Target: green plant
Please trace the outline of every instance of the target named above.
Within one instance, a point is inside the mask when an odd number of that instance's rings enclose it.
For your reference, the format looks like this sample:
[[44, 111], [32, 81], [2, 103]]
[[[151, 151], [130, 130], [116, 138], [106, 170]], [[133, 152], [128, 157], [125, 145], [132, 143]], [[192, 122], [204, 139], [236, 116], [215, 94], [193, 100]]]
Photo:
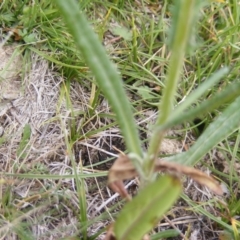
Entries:
[[[12, 223], [0, 227], [1, 234], [9, 234], [13, 232], [24, 240], [31, 231], [31, 227], [26, 227], [25, 222], [33, 222], [23, 217], [33, 209], [37, 209], [38, 203], [49, 205], [48, 201], [41, 200], [33, 201], [46, 194], [50, 188], [54, 192], [50, 204], [55, 205], [59, 196], [65, 198], [64, 205], [71, 205], [71, 196], [77, 194], [81, 211], [74, 209], [74, 216], [80, 226], [75, 232], [79, 232], [87, 239], [87, 227], [101, 218], [88, 219], [86, 210], [88, 197], [84, 186], [88, 180], [100, 176], [106, 176], [106, 172], [102, 173], [85, 174], [80, 164], [75, 166], [75, 160], [78, 160], [79, 153], [75, 147], [82, 139], [94, 138], [113, 126], [117, 126], [114, 114], [98, 113], [98, 108], [102, 99], [101, 91], [88, 69], [80, 53], [76, 51], [71, 35], [67, 32], [58, 10], [50, 0], [22, 1], [1, 1], [0, 7], [3, 36], [6, 45], [16, 42], [23, 51], [26, 70], [31, 67], [33, 52], [47, 59], [64, 76], [56, 115], [40, 125], [46, 127], [50, 124], [61, 123], [59, 130], [65, 138], [61, 140], [68, 150], [60, 152], [71, 160], [72, 172], [69, 167], [64, 176], [56, 172], [52, 172], [47, 151], [38, 157], [33, 138], [35, 134], [26, 122], [21, 131], [9, 135], [7, 131], [0, 139], [1, 153], [5, 152], [3, 145], [7, 146], [7, 168], [2, 168], [0, 188], [1, 215], [5, 215], [4, 223]], [[145, 210], [150, 209], [154, 199], [143, 198], [141, 192], [150, 189], [158, 180], [154, 171], [169, 167], [186, 174], [186, 165], [193, 165], [207, 153], [213, 163], [200, 161], [227, 184], [231, 190], [227, 205], [223, 205], [218, 213], [218, 202], [214, 199], [208, 202], [216, 207], [218, 218], [201, 209], [201, 203], [192, 203], [190, 199], [185, 198], [188, 205], [195, 204], [192, 212], [201, 214], [219, 224], [217, 228], [223, 228], [232, 233], [238, 222], [229, 219], [239, 213], [239, 205], [236, 193], [239, 187], [239, 180], [237, 167], [239, 159], [239, 130], [226, 138], [227, 134], [236, 127], [236, 121], [232, 127], [228, 119], [238, 118], [238, 104], [229, 106], [239, 96], [239, 30], [239, 6], [235, 0], [218, 3], [212, 1], [201, 10], [201, 21], [192, 26], [198, 26], [194, 33], [198, 35], [198, 41], [192, 41], [199, 46], [193, 53], [187, 49], [184, 60], [179, 58], [177, 64], [184, 64], [174, 97], [164, 97], [166, 104], [160, 103], [167, 109], [172, 101], [173, 107], [166, 122], [152, 128], [157, 141], [153, 137], [152, 142], [159, 146], [164, 131], [180, 123], [184, 123], [179, 131], [184, 132], [189, 129], [189, 122], [196, 122], [196, 117], [205, 121], [205, 132], [200, 135], [196, 143], [188, 152], [165, 158], [165, 164], [155, 160], [154, 156], [150, 158], [151, 151], [158, 155], [157, 148], [151, 144], [146, 154], [138, 147], [128, 145], [137, 138], [131, 137], [134, 131], [124, 136], [130, 136], [127, 148], [128, 157], [125, 161], [129, 164], [129, 156], [136, 166], [129, 165], [135, 176], [140, 174], [141, 188], [138, 197], [125, 206], [144, 201]], [[137, 119], [146, 109], [159, 107], [161, 114], [166, 111], [159, 106], [159, 101], [169, 88], [167, 82], [175, 86], [173, 82], [166, 80], [165, 70], [168, 65], [168, 72], [176, 74], [176, 63], [171, 71], [168, 55], [171, 49], [165, 45], [167, 38], [172, 49], [179, 27], [172, 27], [171, 39], [166, 34], [170, 18], [175, 25], [176, 14], [180, 16], [178, 11], [171, 15], [169, 1], [161, 1], [160, 5], [148, 0], [140, 1], [96, 1], [78, 1], [80, 9], [86, 13], [101, 41], [107, 39], [106, 32], [111, 32], [118, 39], [116, 43], [110, 44], [110, 53], [123, 76], [124, 86], [134, 97], [131, 101], [131, 108]], [[84, 103], [85, 109], [74, 108], [79, 104], [72, 97], [73, 79], [77, 76], [77, 80], [87, 88], [86, 95], [91, 91], [91, 99]], [[224, 163], [230, 171], [219, 170], [219, 161], [215, 167], [214, 151], [209, 150], [219, 141], [217, 149], [224, 152]], [[45, 184], [36, 184], [37, 190], [33, 184], [24, 197], [14, 194], [20, 179], [24, 179], [25, 185], [36, 182]], [[87, 124], [97, 118], [107, 119], [108, 123], [100, 128], [85, 131]], [[155, 234], [152, 238], [157, 239], [166, 236], [179, 234], [178, 230]], [[76, 192], [67, 192], [69, 185], [60, 183], [71, 179], [76, 185]], [[70, 114], [63, 122], [60, 108], [65, 105]], [[180, 183], [176, 180], [170, 181], [164, 179], [163, 184], [175, 184], [177, 194]], [[114, 206], [109, 213], [100, 214], [103, 219], [115, 216]], [[110, 158], [84, 167], [93, 168], [113, 159]], [[62, 210], [60, 206], [59, 211], [51, 211], [51, 215], [62, 218]], [[223, 116], [222, 121], [212, 122], [212, 128], [207, 127], [218, 115]], [[119, 174], [131, 177], [125, 165], [121, 165], [126, 168]], [[41, 225], [46, 216], [43, 212], [37, 222]], [[155, 196], [157, 200], [164, 191], [157, 189]], [[118, 214], [123, 223], [126, 211]], [[112, 29], [111, 22], [115, 22], [121, 26]], [[27, 205], [29, 200], [30, 205], [20, 211], [22, 203]], [[37, 149], [43, 153], [45, 148], [39, 145]], [[222, 113], [227, 106], [231, 109], [228, 113]], [[200, 7], [198, 6], [190, 13], [195, 14]], [[156, 219], [163, 213], [159, 211], [155, 215]], [[181, 9], [181, 2], [177, 2], [177, 9]], [[149, 131], [141, 127], [141, 134]], [[148, 144], [148, 138], [139, 144]], [[155, 18], [148, 13], [153, 9]], [[52, 227], [48, 230], [48, 234], [53, 234]], [[124, 115], [124, 125], [129, 115]], [[140, 223], [134, 220], [132, 227]], [[14, 33], [13, 37], [9, 35], [11, 29]], [[90, 58], [95, 57], [95, 52], [91, 53]], [[229, 117], [236, 108], [236, 114]], [[13, 148], [11, 143], [16, 143], [17, 147]], [[112, 178], [116, 173], [113, 167]], [[97, 234], [89, 238], [94, 240]], [[13, 207], [20, 200], [20, 205]], [[134, 213], [141, 214], [139, 209]], [[121, 193], [127, 197], [126, 191]], [[229, 209], [229, 214], [225, 215], [227, 209]], [[0, 116], [2, 123], [5, 118]], [[35, 190], [42, 194], [36, 195]], [[49, 161], [44, 161], [46, 155]], [[66, 236], [66, 231], [60, 231]], [[50, 151], [56, 149], [51, 146]], [[57, 227], [56, 232], [62, 228]], [[225, 214], [221, 219], [221, 213]], [[173, 196], [168, 198], [174, 200]], [[222, 66], [229, 66], [229, 69]]]
[[[189, 50], [194, 34], [193, 34], [197, 16], [202, 8], [203, 1], [197, 1], [187, 0], [175, 1], [175, 6], [172, 17], [172, 25], [170, 45], [171, 55], [166, 79], [166, 83], [161, 101], [158, 106], [159, 112], [158, 118], [153, 129], [153, 134], [149, 143], [149, 148], [147, 152], [143, 151], [135, 122], [133, 116], [131, 105], [126, 95], [122, 81], [114, 65], [112, 64], [97, 37], [91, 28], [84, 15], [79, 10], [79, 8], [75, 1], [55, 0], [74, 39], [77, 46], [95, 77], [97, 84], [110, 104], [117, 119], [127, 147], [128, 158], [123, 160], [120, 158], [122, 169], [122, 174], [126, 173], [126, 177], [118, 177], [116, 173], [110, 180], [114, 189], [127, 197], [120, 183], [122, 179], [131, 177], [135, 174], [127, 173], [129, 165], [133, 164], [133, 168], [140, 177], [142, 185], [139, 196], [126, 204], [115, 223], [111, 234], [118, 239], [140, 239], [153, 227], [156, 222], [178, 197], [181, 188], [179, 184], [179, 179], [175, 181], [173, 177], [165, 178], [160, 176], [160, 180], [156, 180], [156, 175], [154, 171], [156, 167], [159, 149], [165, 131], [173, 126], [198, 117], [205, 113], [215, 109], [224, 103], [229, 105], [219, 117], [209, 125], [193, 146], [186, 152], [170, 157], [164, 160], [183, 166], [196, 164], [204, 155], [221, 141], [238, 128], [240, 113], [239, 109], [240, 101], [240, 86], [239, 82], [233, 83], [228, 86], [222, 91], [210, 98], [198, 104], [196, 108], [190, 107], [197, 102], [205, 92], [229, 73], [228, 68], [224, 68], [218, 71], [196, 89], [180, 104], [174, 108], [177, 85], [180, 78], [185, 54]], [[147, 210], [153, 203], [147, 199], [158, 199], [163, 193], [168, 202], [161, 202], [147, 218], [137, 218], [131, 223], [137, 225], [141, 228], [141, 232], [132, 231], [128, 228], [129, 224], [129, 219], [132, 219], [131, 211], [126, 211], [135, 205], [140, 205], [143, 201]], [[159, 188], [158, 181], [164, 184], [171, 186], [174, 190], [174, 194], [169, 193], [164, 193], [164, 188]], [[132, 213], [141, 215], [141, 207]], [[210, 187], [214, 182], [210, 179], [206, 184]], [[133, 57], [136, 61], [137, 56]]]

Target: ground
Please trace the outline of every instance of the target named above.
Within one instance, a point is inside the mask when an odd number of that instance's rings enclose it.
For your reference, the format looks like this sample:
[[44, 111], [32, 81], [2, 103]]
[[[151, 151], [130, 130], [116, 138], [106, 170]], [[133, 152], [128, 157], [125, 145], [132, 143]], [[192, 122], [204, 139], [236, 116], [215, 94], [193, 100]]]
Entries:
[[[70, 112], [66, 108], [66, 100], [60, 97], [63, 84], [63, 78], [49, 66], [48, 62], [35, 54], [33, 54], [30, 68], [22, 82], [19, 74], [22, 66], [16, 67], [16, 62], [20, 62], [21, 54], [17, 54], [12, 60], [11, 58], [17, 50], [17, 46], [7, 47], [3, 48], [8, 54], [2, 58], [2, 62], [12, 61], [9, 67], [13, 75], [8, 75], [8, 85], [3, 92], [3, 99], [1, 112], [2, 142], [0, 150], [1, 154], [1, 167], [3, 171], [13, 176], [5, 180], [1, 193], [6, 197], [7, 191], [9, 200], [13, 202], [14, 211], [26, 212], [29, 216], [13, 213], [14, 221], [21, 221], [30, 218], [33, 225], [28, 230], [32, 235], [41, 239], [56, 239], [76, 233], [78, 226], [76, 212], [79, 207], [79, 201], [75, 183], [70, 177], [74, 172], [70, 158], [67, 153], [66, 144], [64, 138], [69, 132], [69, 126], [68, 122], [71, 118]], [[87, 139], [81, 139], [74, 143], [74, 156], [79, 173], [92, 176], [84, 180], [86, 193], [88, 217], [92, 220], [101, 213], [108, 211], [108, 207], [114, 206], [120, 199], [117, 194], [113, 194], [107, 187], [106, 171], [110, 168], [119, 151], [125, 151], [124, 143], [117, 128], [109, 128]], [[189, 239], [205, 239], [199, 237], [208, 235], [208, 239], [216, 239], [217, 233], [209, 219], [193, 212], [184, 201], [180, 200], [166, 218], [156, 227], [155, 231], [159, 232], [173, 227], [180, 230], [184, 234], [188, 228], [189, 234]], [[169, 131], [162, 145], [161, 153], [167, 155], [185, 151], [184, 147], [188, 146], [195, 140], [191, 132], [184, 136], [176, 130]], [[90, 95], [82, 88], [80, 83], [73, 82], [70, 87], [70, 97], [73, 101], [73, 112], [84, 111], [84, 104], [89, 101]], [[215, 198], [210, 192], [205, 189], [201, 190], [191, 179], [185, 179], [185, 194], [196, 202], [206, 202]], [[92, 224], [89, 230], [92, 234], [110, 222], [101, 219], [96, 223]], [[95, 129], [104, 124], [104, 119], [99, 118], [91, 121], [84, 129]], [[127, 184], [129, 191], [135, 194], [138, 187], [137, 181], [133, 180]], [[155, 111], [147, 111], [146, 115], [148, 124], [155, 119]], [[14, 234], [9, 236], [12, 227], [6, 224], [4, 228], [7, 239], [15, 238]], [[109, 111], [108, 105], [104, 102], [101, 107], [101, 111]], [[16, 178], [20, 174], [28, 173], [28, 179]], [[38, 179], [30, 179], [34, 174], [38, 174]], [[206, 206], [207, 210], [216, 213], [214, 209]], [[46, 216], [41, 214], [45, 212], [53, 212]], [[26, 137], [26, 142], [22, 142], [24, 133]], [[81, 116], [76, 120], [81, 122]], [[42, 180], [40, 174], [45, 174]], [[30, 132], [26, 133], [26, 127]], [[145, 119], [142, 120], [143, 127]], [[99, 177], [94, 178], [94, 174]], [[183, 239], [179, 237], [173, 239]]]
[[[94, 89], [94, 84], [84, 66], [80, 69], [80, 75], [70, 77], [55, 63], [48, 60], [34, 51], [30, 51], [29, 58], [23, 58], [27, 55], [22, 49], [22, 43], [12, 41], [2, 43], [0, 59], [1, 80], [0, 85], [0, 161], [2, 172], [0, 179], [0, 197], [1, 201], [0, 210], [0, 235], [2, 239], [81, 239], [84, 226], [82, 222], [87, 221], [87, 234], [91, 236], [99, 234], [96, 239], [104, 239], [105, 233], [100, 234], [112, 221], [123, 205], [121, 198], [107, 187], [107, 172], [120, 152], [126, 150], [123, 138], [111, 112], [109, 104], [101, 95], [95, 99], [94, 95], [100, 94]], [[238, 137], [230, 137], [227, 141], [221, 143], [204, 157], [202, 162], [198, 163], [196, 167], [206, 173], [215, 175], [222, 183], [225, 195], [220, 197], [215, 195], [205, 187], [201, 187], [191, 179], [185, 176], [181, 176], [184, 188], [182, 196], [151, 233], [153, 239], [187, 239], [191, 240], [204, 239], [230, 239], [226, 232], [231, 224], [230, 219], [237, 219], [239, 201], [235, 200], [239, 198], [238, 181], [239, 163], [237, 154], [234, 155], [237, 160], [230, 164], [232, 150], [226, 151], [227, 146], [231, 149], [238, 146]], [[157, 109], [154, 102], [163, 86], [157, 82], [140, 79], [141, 73], [137, 79], [124, 63], [119, 68], [127, 85], [128, 96], [134, 103], [134, 107], [139, 110], [136, 120], [139, 126], [144, 149], [148, 147], [146, 141], [151, 135], [151, 127], [156, 119]], [[162, 144], [161, 153], [162, 157], [186, 151], [191, 147], [203, 130], [188, 123], [183, 126], [178, 126], [168, 131]], [[127, 51], [121, 37], [114, 35], [110, 30], [103, 33], [103, 44], [112, 58], [124, 60]], [[163, 77], [165, 69], [165, 61], [157, 65], [158, 58], [165, 56], [166, 49], [163, 47], [149, 54], [156, 58], [149, 71], [159, 79]], [[140, 184], [136, 178], [124, 184], [132, 195], [136, 195]], [[143, 50], [141, 58], [144, 67], [150, 61]], [[154, 12], [150, 7], [146, 10], [146, 15], [154, 14], [160, 10], [153, 5]], [[111, 20], [109, 29], [115, 28], [117, 20]], [[194, 70], [186, 63], [185, 67], [188, 74]], [[184, 82], [179, 88], [179, 96], [184, 92]], [[171, 237], [158, 236], [162, 231]], [[236, 210], [231, 212], [234, 207], [228, 204], [236, 204]], [[232, 179], [226, 178], [229, 174], [233, 174]], [[164, 37], [162, 32], [156, 39]], [[87, 220], [84, 217], [83, 208], [86, 212]], [[230, 191], [228, 185], [235, 186]], [[97, 101], [94, 107], [93, 101]]]

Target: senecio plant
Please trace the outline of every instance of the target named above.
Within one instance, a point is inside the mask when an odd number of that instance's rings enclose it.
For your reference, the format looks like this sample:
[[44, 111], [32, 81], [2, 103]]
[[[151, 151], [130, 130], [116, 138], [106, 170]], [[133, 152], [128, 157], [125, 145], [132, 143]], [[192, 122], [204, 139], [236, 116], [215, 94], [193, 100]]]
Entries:
[[[104, 48], [80, 9], [75, 0], [55, 0], [60, 10], [68, 28], [74, 39], [77, 46], [94, 76], [98, 85], [114, 112], [126, 144], [126, 155], [120, 155], [109, 171], [109, 184], [112, 189], [128, 200], [107, 233], [105, 239], [130, 240], [143, 239], [146, 235], [163, 216], [166, 211], [172, 206], [181, 193], [181, 182], [177, 176], [181, 174], [187, 174], [198, 182], [207, 186], [217, 194], [221, 194], [222, 190], [216, 181], [203, 173], [191, 167], [197, 163], [205, 154], [239, 127], [240, 111], [240, 85], [239, 81], [228, 85], [225, 89], [191, 109], [191, 107], [203, 94], [230, 72], [227, 67], [223, 67], [214, 74], [191, 93], [180, 104], [176, 105], [175, 98], [178, 82], [180, 78], [185, 55], [191, 48], [196, 22], [203, 6], [208, 4], [208, 1], [198, 0], [175, 0], [171, 15], [171, 29], [168, 40], [171, 53], [165, 82], [165, 86], [159, 106], [159, 113], [149, 141], [149, 149], [145, 152], [142, 148], [137, 126], [134, 119], [131, 105], [126, 94], [122, 80], [115, 66], [108, 57]], [[213, 122], [209, 126], [188, 151], [160, 160], [158, 157], [162, 139], [166, 130], [186, 121], [192, 120], [198, 116], [213, 110], [225, 103], [229, 105], [218, 118]], [[139, 177], [141, 184], [138, 195], [131, 199], [123, 186], [123, 180], [135, 177]], [[171, 174], [167, 174], [159, 176], [156, 172], [170, 170]]]

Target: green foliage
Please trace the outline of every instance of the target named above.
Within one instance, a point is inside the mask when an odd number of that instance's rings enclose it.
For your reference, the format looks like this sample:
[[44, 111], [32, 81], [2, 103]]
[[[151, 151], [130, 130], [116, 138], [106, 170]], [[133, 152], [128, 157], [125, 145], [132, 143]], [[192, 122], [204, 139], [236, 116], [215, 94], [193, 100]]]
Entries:
[[24, 127], [21, 142], [20, 140], [19, 146], [17, 150], [17, 156], [20, 158], [25, 158], [27, 154], [27, 148], [29, 147], [28, 145], [31, 135], [31, 126], [28, 124], [27, 123]]
[[[119, 216], [115, 224], [114, 232], [116, 235], [117, 239], [126, 239], [127, 235], [131, 239], [139, 239], [155, 225], [150, 219], [157, 220], [175, 200], [178, 194], [176, 190], [174, 196], [169, 195], [166, 201], [155, 207], [156, 217], [150, 210], [148, 218], [140, 218], [136, 217], [137, 221], [133, 221], [131, 213], [134, 209], [134, 216], [141, 216], [145, 211], [139, 208], [132, 208], [139, 204], [148, 209], [152, 202], [150, 201], [151, 197], [154, 199], [163, 194], [165, 188], [157, 190], [157, 182], [153, 173], [154, 163], [158, 155], [159, 146], [163, 137], [163, 131], [176, 124], [182, 123], [190, 118], [193, 119], [203, 112], [215, 109], [216, 105], [214, 105], [216, 99], [213, 98], [198, 106], [197, 110], [187, 110], [188, 107], [198, 100], [201, 95], [214, 84], [222, 79], [227, 73], [227, 69], [223, 69], [215, 74], [207, 81], [201, 85], [199, 89], [188, 97], [183, 104], [179, 105], [176, 110], [177, 114], [174, 114], [173, 108], [177, 89], [177, 84], [181, 75], [182, 68], [184, 61], [184, 55], [189, 47], [189, 41], [192, 41], [191, 35], [195, 25], [202, 1], [176, 1], [176, 6], [172, 18], [172, 31], [171, 56], [169, 64], [167, 77], [162, 99], [159, 105], [159, 114], [149, 146], [148, 154], [142, 159], [142, 152], [135, 125], [132, 117], [131, 106], [127, 99], [121, 80], [116, 70], [111, 63], [101, 45], [89, 26], [86, 19], [79, 11], [76, 3], [73, 1], [66, 2], [62, 0], [56, 0], [68, 27], [84, 57], [86, 62], [92, 71], [100, 88], [111, 105], [117, 119], [129, 152], [135, 154], [131, 159], [140, 175], [145, 187], [136, 198], [125, 206]], [[193, 165], [220, 141], [224, 139], [238, 127], [238, 121], [240, 114], [237, 107], [240, 105], [239, 90], [239, 85], [237, 82], [236, 87], [235, 95], [231, 96], [230, 87], [215, 96], [218, 100], [217, 105], [225, 102], [229, 102], [233, 101], [218, 119], [211, 124], [201, 136], [193, 147], [187, 152], [172, 157], [168, 159], [185, 165]], [[137, 224], [141, 228], [132, 227], [130, 223]], [[134, 63], [138, 58], [135, 50], [134, 59]], [[134, 46], [136, 46], [136, 36], [134, 36]], [[170, 186], [175, 187], [169, 181]], [[185, 117], [189, 112], [188, 119]], [[145, 184], [150, 181], [154, 183]], [[145, 94], [145, 98], [150, 97]]]
[[181, 163], [187, 165], [194, 165], [209, 151], [221, 141], [229, 135], [239, 127], [239, 122], [238, 120], [240, 116], [239, 106], [240, 102], [240, 97], [238, 97], [216, 120], [212, 123], [209, 126], [188, 151], [170, 158], [167, 160]]
[[[80, 200], [80, 207], [79, 220], [83, 237], [87, 239], [87, 209], [84, 180], [101, 176], [106, 176], [106, 172], [85, 174], [76, 165], [72, 151], [74, 142], [83, 136], [77, 130], [76, 116], [69, 98], [69, 85], [73, 75], [85, 80], [81, 83], [91, 82], [94, 95], [95, 79], [104, 96], [109, 102], [116, 116], [101, 115], [119, 123], [128, 151], [138, 156], [132, 159], [141, 177], [142, 187], [137, 197], [125, 207], [144, 201], [144, 206], [148, 207], [147, 198], [141, 193], [145, 191], [152, 197], [161, 196], [166, 188], [156, 188], [155, 174], [152, 173], [154, 161], [158, 156], [160, 143], [166, 130], [183, 123], [187, 124], [198, 117], [204, 119], [214, 112], [215, 118], [206, 123], [206, 128], [189, 151], [164, 159], [186, 165], [194, 165], [215, 147], [219, 142], [223, 142], [231, 133], [235, 143], [235, 147], [229, 146], [228, 154], [233, 158], [229, 160], [230, 174], [220, 173], [212, 169], [230, 182], [230, 188], [234, 187], [234, 182], [239, 181], [235, 171], [233, 162], [239, 158], [237, 135], [236, 130], [239, 126], [240, 85], [239, 80], [239, 6], [236, 1], [221, 3], [210, 3], [210, 1], [201, 1], [175, 0], [171, 13], [168, 12], [170, 2], [162, 0], [159, 18], [153, 19], [135, 10], [132, 5], [134, 1], [72, 1], [56, 0], [61, 10], [61, 14], [51, 1], [13, 1], [1, 2], [0, 17], [0, 22], [4, 27], [17, 28], [20, 40], [27, 52], [32, 51], [56, 65], [68, 79], [59, 100], [67, 100], [67, 107], [71, 112], [71, 118], [68, 123], [70, 135], [64, 138], [74, 171], [64, 176], [64, 179], [75, 179], [77, 186], [77, 193]], [[138, 117], [140, 111], [157, 106], [159, 111], [159, 116], [156, 124], [153, 128], [153, 133], [147, 153], [144, 153], [133, 115]], [[5, 173], [9, 177], [44, 180], [49, 179], [63, 180], [63, 176], [48, 173], [46, 169], [40, 168], [21, 173]], [[206, 216], [216, 222], [223, 228], [232, 233], [233, 229], [230, 223], [214, 216], [199, 205], [186, 198], [188, 205], [192, 205], [195, 211]], [[114, 58], [115, 66], [109, 59], [99, 40], [103, 40], [103, 35], [109, 31], [117, 37], [121, 37], [120, 41], [112, 44], [114, 51], [108, 49], [108, 53]], [[26, 157], [31, 133], [26, 125], [16, 154], [20, 159]], [[178, 194], [176, 190], [176, 195], [167, 197], [167, 203], [160, 199], [162, 206], [156, 206], [156, 213], [158, 220], [174, 201]], [[130, 226], [124, 222], [130, 214], [124, 208], [117, 219], [115, 229], [121, 226], [120, 233], [122, 228]], [[239, 201], [232, 197], [228, 204], [231, 215], [239, 214]], [[101, 97], [99, 88], [91, 105], [87, 108], [91, 117]], [[149, 221], [144, 219], [133, 222], [143, 226], [141, 230], [145, 233], [153, 226], [155, 221], [149, 225]], [[87, 132], [85, 137], [89, 137], [117, 124], [114, 122], [101, 128]], [[137, 100], [129, 100], [124, 88], [138, 96]], [[121, 22], [120, 26], [112, 30], [109, 19], [110, 13], [112, 21]], [[8, 208], [9, 195], [12, 190], [7, 190], [3, 200], [4, 205]], [[204, 43], [196, 49], [196, 37], [198, 33]], [[21, 238], [27, 237], [23, 232], [28, 230], [20, 226], [21, 231], [15, 230]], [[145, 2], [149, 5], [150, 1], [139, 1], [140, 7], [145, 12]], [[100, 5], [107, 13], [106, 17], [97, 11]], [[115, 65], [118, 67], [126, 84], [123, 83]], [[62, 21], [63, 16], [71, 35], [67, 31]], [[158, 234], [155, 239], [164, 238], [164, 232]], [[167, 37], [167, 30], [169, 26], [169, 19], [171, 19], [171, 28]], [[88, 121], [88, 113], [83, 116], [83, 122]], [[94, 81], [88, 71], [89, 66], [94, 76]], [[153, 87], [160, 88], [160, 92], [153, 92]], [[176, 232], [165, 232], [173, 236], [180, 233]], [[136, 209], [135, 214], [142, 214], [141, 210]], [[76, 42], [79, 52], [76, 50], [73, 40]], [[93, 35], [92, 26], [98, 35]], [[155, 8], [154, 1], [151, 1], [154, 12]], [[82, 14], [87, 13], [89, 21]], [[164, 44], [168, 41], [170, 49]], [[104, 21], [98, 22], [100, 17]], [[11, 41], [18, 41], [11, 37]], [[61, 128], [66, 129], [64, 123]], [[171, 181], [167, 184], [172, 185]], [[25, 171], [23, 166], [21, 170]]]
[[116, 222], [114, 226], [114, 232], [118, 240], [129, 240], [142, 239], [145, 233], [151, 230], [152, 228], [177, 199], [181, 191], [181, 184], [179, 180], [169, 176], [163, 176], [146, 186], [138, 194], [133, 200], [126, 204], [120, 213]]
[[[187, 38], [187, 52], [191, 53], [196, 47], [197, 46], [197, 42], [196, 37], [197, 31], [196, 29], [198, 25], [196, 23], [200, 16], [201, 10], [208, 2], [207, 0], [202, 0], [186, 1], [182, 0], [178, 1], [175, 0], [173, 5], [169, 8], [171, 8], [172, 16], [171, 29], [169, 35], [169, 45], [172, 49], [176, 38], [178, 33], [178, 31], [182, 31], [182, 32], [182, 37]], [[187, 18], [185, 14], [187, 10], [187, 8], [191, 9], [191, 13], [193, 16], [188, 15], [188, 17]], [[187, 33], [183, 32], [182, 30], [186, 27], [184, 26], [189, 26], [189, 30]], [[180, 21], [183, 19], [184, 17], [184, 21]]]
[[125, 39], [125, 40], [130, 41], [132, 40], [132, 32], [131, 32], [127, 29], [124, 27], [117, 27], [113, 29], [113, 34], [114, 34]]
[[104, 49], [98, 39], [97, 35], [93, 32], [84, 15], [80, 13], [77, 4], [73, 1], [65, 2], [67, 1], [56, 1], [63, 14], [63, 15], [71, 33], [86, 62], [92, 71], [96, 78], [97, 83], [110, 103], [116, 115], [129, 151], [134, 152], [140, 156], [142, 156], [142, 151], [140, 147], [140, 142], [138, 136], [136, 125], [134, 122], [133, 115], [130, 103], [123, 88], [123, 85], [120, 76], [115, 67], [108, 58]]

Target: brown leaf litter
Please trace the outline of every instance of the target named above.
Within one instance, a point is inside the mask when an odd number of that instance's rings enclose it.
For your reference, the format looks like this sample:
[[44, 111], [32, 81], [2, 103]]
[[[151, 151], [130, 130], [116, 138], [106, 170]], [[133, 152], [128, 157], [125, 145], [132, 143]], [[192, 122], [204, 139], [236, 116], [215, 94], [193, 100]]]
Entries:
[[[215, 193], [219, 195], [223, 195], [223, 192], [220, 185], [215, 179], [199, 170], [195, 169], [192, 167], [184, 166], [176, 163], [168, 162], [164, 161], [158, 158], [155, 162], [154, 172], [169, 172], [178, 176], [183, 174], [188, 176], [200, 184], [206, 186], [210, 189]], [[131, 199], [127, 193], [124, 187], [123, 180], [131, 179], [139, 175], [138, 174], [132, 162], [128, 156], [121, 154], [115, 162], [109, 171], [108, 178], [109, 185], [114, 191], [119, 193], [123, 198]]]

